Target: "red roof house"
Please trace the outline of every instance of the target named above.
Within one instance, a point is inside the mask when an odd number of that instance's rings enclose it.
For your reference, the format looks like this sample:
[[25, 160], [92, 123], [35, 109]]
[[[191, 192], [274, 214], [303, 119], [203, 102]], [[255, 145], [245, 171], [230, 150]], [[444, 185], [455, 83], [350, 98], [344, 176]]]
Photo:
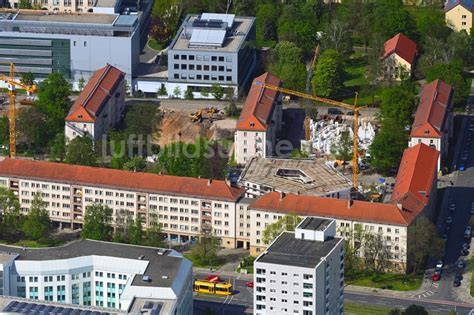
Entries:
[[384, 43], [384, 47], [383, 60], [394, 53], [396, 54], [406, 61], [412, 66], [416, 58], [417, 50], [417, 46], [415, 42], [403, 34], [399, 33]]

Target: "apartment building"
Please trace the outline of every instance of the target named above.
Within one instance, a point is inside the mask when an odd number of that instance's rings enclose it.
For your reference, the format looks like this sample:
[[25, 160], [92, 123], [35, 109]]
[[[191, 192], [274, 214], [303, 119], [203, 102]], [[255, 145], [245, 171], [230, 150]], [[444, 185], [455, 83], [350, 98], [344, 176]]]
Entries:
[[423, 143], [434, 148], [440, 152], [437, 168], [439, 169], [446, 161], [449, 147], [449, 143], [453, 136], [453, 113], [454, 91], [452, 86], [441, 80], [436, 80], [425, 85], [422, 90], [419, 104], [415, 116], [410, 135], [410, 140], [408, 146], [412, 147], [418, 144]]
[[92, 77], [81, 92], [71, 108], [69, 113], [65, 120], [65, 135], [67, 142], [79, 136], [88, 136], [95, 142], [102, 139], [109, 129], [115, 127], [120, 121], [125, 108], [125, 74], [118, 69], [108, 64], [106, 66], [96, 71]]
[[254, 263], [254, 314], [302, 314], [306, 315], [327, 314], [343, 314], [344, 288], [344, 239], [335, 236], [336, 232], [336, 224], [334, 220], [314, 217], [307, 217], [296, 227], [295, 232], [284, 232], [277, 237], [263, 253], [258, 256]]
[[474, 4], [474, 0], [447, 0], [445, 3], [445, 16], [446, 24], [450, 27], [455, 31], [459, 32], [465, 30], [469, 35], [473, 24], [474, 15], [473, 17]]
[[130, 311], [136, 305], [147, 301], [153, 304], [161, 304], [161, 308], [167, 310], [165, 314], [192, 314], [192, 263], [173, 250], [89, 240], [81, 240], [59, 247], [40, 249], [29, 249], [4, 245], [0, 246], [3, 271], [3, 294], [34, 300], [84, 306], [93, 306], [115, 310]]
[[333, 167], [327, 164], [324, 159], [313, 159], [303, 160], [253, 157], [247, 164], [240, 176], [239, 181], [240, 186], [246, 189], [245, 196], [249, 198], [257, 198], [268, 192], [276, 191], [279, 192], [310, 195], [346, 199], [350, 198], [352, 187], [352, 182], [339, 172]]
[[[234, 92], [232, 96], [236, 96], [248, 86], [254, 74], [256, 63], [256, 54], [255, 49], [251, 42], [255, 40], [255, 17], [241, 17], [230, 14], [203, 13], [199, 15], [187, 15], [168, 49], [168, 77], [167, 90], [171, 96], [177, 85], [183, 93], [179, 96], [184, 97], [184, 93], [188, 88], [192, 90], [195, 97], [207, 97], [200, 93], [214, 84], [218, 84]], [[154, 93], [158, 89], [155, 87]]]
[[[55, 12], [74, 12], [105, 13], [109, 14], [118, 13], [122, 5], [122, 0], [30, 0], [29, 2], [33, 8], [41, 8], [41, 10], [45, 10]], [[17, 9], [19, 8], [20, 0], [10, 0], [9, 2], [11, 7]]]
[[[138, 14], [130, 14], [56, 13], [51, 13], [41, 10], [30, 10], [8, 11], [0, 13], [0, 18], [3, 22], [0, 26], [0, 61], [6, 63], [15, 62], [17, 75], [31, 71], [37, 79], [41, 80], [51, 73], [56, 72], [60, 73], [69, 80], [75, 90], [78, 90], [80, 79], [88, 81], [96, 70], [109, 64], [119, 69], [125, 73], [125, 79], [130, 83], [137, 69], [139, 62], [141, 38], [145, 35], [151, 9], [151, 2], [144, 2]], [[8, 73], [9, 69], [8, 65], [0, 65], [0, 72]]]
[[253, 156], [264, 157], [268, 157], [277, 154], [276, 147], [278, 140], [278, 136], [281, 131], [282, 125], [282, 98], [279, 92], [269, 89], [263, 87], [262, 83], [275, 86], [279, 86], [283, 83], [279, 78], [269, 73], [264, 74], [254, 79], [246, 99], [240, 116], [237, 122], [237, 126], [235, 134], [235, 142], [234, 146], [236, 162], [242, 165], [246, 164]]
[[224, 181], [161, 175], [55, 163], [7, 158], [0, 163], [0, 185], [8, 187], [18, 196], [22, 212], [27, 213], [35, 194], [41, 194], [52, 221], [64, 228], [82, 228], [86, 206], [96, 203], [107, 205], [113, 210], [113, 219], [115, 223], [129, 215], [134, 218], [140, 217], [146, 229], [158, 221], [169, 240], [177, 242], [188, 242], [197, 238], [204, 232], [216, 235], [224, 247], [234, 248], [236, 244], [235, 214], [238, 200], [243, 194], [242, 189], [231, 186], [229, 182]]
[[385, 42], [384, 45], [384, 50], [382, 58], [384, 66], [384, 79], [389, 80], [402, 80], [404, 75], [412, 76], [414, 72], [417, 53], [417, 46], [415, 42], [403, 34], [399, 33]]

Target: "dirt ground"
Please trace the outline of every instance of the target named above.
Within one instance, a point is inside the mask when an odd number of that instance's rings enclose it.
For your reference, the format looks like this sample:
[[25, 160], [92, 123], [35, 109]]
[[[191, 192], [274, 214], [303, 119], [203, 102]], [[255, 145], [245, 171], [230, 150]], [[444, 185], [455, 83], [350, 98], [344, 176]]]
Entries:
[[193, 142], [198, 137], [202, 137], [214, 140], [228, 139], [233, 137], [236, 126], [236, 119], [226, 119], [223, 114], [219, 115], [215, 115], [212, 124], [210, 121], [207, 114], [204, 114], [204, 119], [200, 122], [191, 122], [189, 116], [193, 111], [181, 110], [163, 109], [163, 117], [159, 126], [157, 126], [160, 131], [160, 135], [157, 144], [163, 146], [176, 141]]

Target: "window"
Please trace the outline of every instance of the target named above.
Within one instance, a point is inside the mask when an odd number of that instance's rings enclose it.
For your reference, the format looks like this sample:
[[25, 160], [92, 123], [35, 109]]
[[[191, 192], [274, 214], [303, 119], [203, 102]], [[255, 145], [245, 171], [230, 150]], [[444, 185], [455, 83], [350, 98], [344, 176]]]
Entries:
[[193, 55], [189, 55], [189, 60], [195, 60], [195, 56]]
[[196, 68], [198, 71], [202, 70], [202, 66], [201, 65], [197, 65]]
[[226, 81], [232, 81], [232, 77], [230, 76], [226, 76]]
[[179, 59], [179, 54], [175, 54], [174, 57], [175, 60], [179, 60], [180, 58]]
[[212, 56], [211, 60], [213, 61], [217, 61], [217, 56]]
[[61, 286], [57, 286], [57, 301], [61, 303], [61, 302], [65, 302], [66, 298], [65, 292], [66, 288], [65, 285], [59, 285]]
[[189, 64], [189, 70], [194, 70], [195, 69], [195, 65], [191, 64], [190, 66]]
[[181, 55], [181, 59], [183, 60], [187, 60], [187, 55]]
[[181, 64], [181, 70], [186, 70], [187, 69], [187, 65], [185, 64]]
[[175, 70], [179, 69], [179, 64], [174, 64], [174, 69], [177, 69]]
[[38, 287], [30, 287], [29, 290], [29, 297], [30, 299], [34, 299], [37, 300], [38, 298]]
[[204, 71], [209, 71], [209, 66], [208, 65], [204, 65]]
[[217, 66], [213, 65], [212, 67], [211, 65], [211, 70], [213, 71], [217, 71]]
[[224, 71], [224, 66], [219, 66], [218, 69], [220, 71]]

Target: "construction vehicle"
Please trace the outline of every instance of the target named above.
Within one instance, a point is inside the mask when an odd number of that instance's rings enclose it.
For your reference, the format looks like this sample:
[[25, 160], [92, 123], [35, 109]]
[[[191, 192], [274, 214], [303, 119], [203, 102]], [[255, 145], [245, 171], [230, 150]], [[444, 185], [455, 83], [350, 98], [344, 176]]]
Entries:
[[203, 114], [204, 110], [202, 109], [201, 109], [196, 112], [192, 113], [189, 115], [191, 122], [195, 123], [196, 122], [201, 122], [203, 118]]
[[354, 190], [359, 191], [359, 182], [358, 177], [359, 173], [358, 166], [358, 159], [359, 155], [358, 148], [358, 137], [359, 111], [367, 106], [357, 106], [358, 93], [356, 93], [354, 106], [352, 105], [337, 101], [329, 99], [311, 95], [277, 86], [270, 85], [260, 81], [257, 81], [253, 84], [260, 86], [264, 88], [280, 92], [281, 93], [296, 96], [302, 98], [308, 99], [319, 102], [336, 106], [343, 108], [352, 110], [354, 113], [354, 122], [353, 131], [354, 135], [353, 140], [353, 151], [352, 168], [353, 172], [352, 177]]
[[9, 117], [9, 137], [10, 155], [11, 159], [16, 157], [16, 106], [15, 108], [16, 100], [16, 87], [22, 88], [26, 91], [28, 96], [33, 93], [36, 93], [38, 87], [34, 84], [30, 86], [15, 80], [15, 67], [13, 63], [9, 63], [10, 67], [9, 76], [6, 76], [0, 73], [0, 80], [5, 81], [8, 87], [9, 103], [8, 115]]

